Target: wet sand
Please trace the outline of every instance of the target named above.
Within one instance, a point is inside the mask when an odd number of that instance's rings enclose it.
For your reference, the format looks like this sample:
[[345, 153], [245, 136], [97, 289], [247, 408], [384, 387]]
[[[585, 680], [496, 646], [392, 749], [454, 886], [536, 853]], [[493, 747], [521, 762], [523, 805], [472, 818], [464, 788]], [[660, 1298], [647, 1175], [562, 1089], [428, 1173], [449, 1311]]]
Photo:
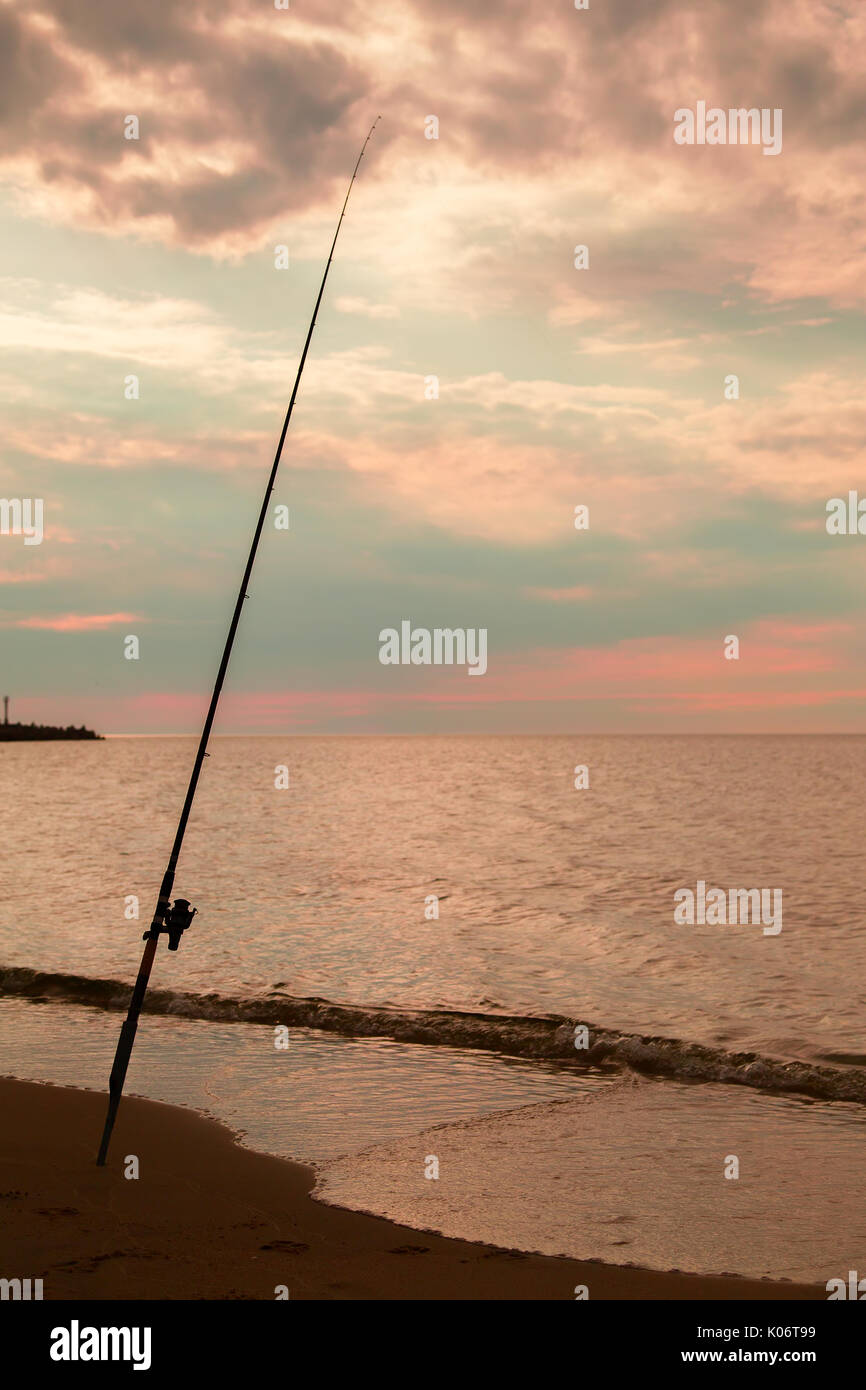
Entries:
[[[538, 1256], [442, 1237], [312, 1201], [313, 1170], [244, 1149], [224, 1126], [189, 1111], [130, 1097], [122, 1102], [107, 1168], [97, 1169], [94, 1160], [105, 1112], [105, 1095], [0, 1078], [0, 1278], [42, 1278], [44, 1299], [274, 1299], [283, 1285], [292, 1299], [508, 1300], [573, 1298], [576, 1285], [587, 1285], [591, 1300], [826, 1299], [825, 1288], [727, 1277], [712, 1278]], [[139, 1178], [124, 1177], [130, 1154], [138, 1158]]]

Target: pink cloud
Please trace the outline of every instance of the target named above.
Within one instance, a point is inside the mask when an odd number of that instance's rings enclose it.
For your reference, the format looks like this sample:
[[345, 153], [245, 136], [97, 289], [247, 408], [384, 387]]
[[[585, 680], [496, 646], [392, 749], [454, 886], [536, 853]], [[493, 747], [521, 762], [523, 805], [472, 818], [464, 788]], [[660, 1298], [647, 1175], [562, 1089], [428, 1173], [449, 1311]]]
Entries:
[[121, 623], [148, 621], [139, 615], [122, 612], [118, 613], [83, 615], [70, 613], [49, 617], [33, 617], [7, 622], [4, 626], [25, 629], [42, 629], [60, 632], [102, 630]]
[[47, 576], [43, 574], [25, 571], [0, 570], [0, 585], [6, 584], [33, 583], [43, 582]]
[[593, 594], [592, 588], [588, 586], [574, 586], [562, 588], [536, 587], [529, 587], [524, 590], [525, 595], [529, 597], [557, 602], [581, 601], [591, 598]]
[[[382, 668], [381, 684], [348, 691], [324, 688], [299, 691], [269, 691], [226, 695], [219, 720], [227, 727], [278, 728], [319, 727], [328, 720], [373, 717], [415, 707], [448, 709], [522, 703], [541, 705], [566, 702], [620, 701], [624, 707], [642, 703], [682, 705], [698, 709], [766, 708], [827, 703], [862, 698], [864, 692], [856, 683], [842, 687], [825, 679], [851, 667], [845, 642], [852, 630], [842, 622], [808, 624], [775, 621], [742, 627], [740, 661], [724, 658], [724, 631], [711, 638], [634, 638], [606, 648], [538, 649], [528, 655], [497, 657], [494, 646], [490, 649], [487, 675], [468, 680], [465, 669], [451, 667], [405, 668]], [[203, 715], [207, 696], [163, 692], [138, 696], [128, 708], [165, 726], [196, 725]], [[796, 691], [781, 686], [793, 674], [799, 683]]]

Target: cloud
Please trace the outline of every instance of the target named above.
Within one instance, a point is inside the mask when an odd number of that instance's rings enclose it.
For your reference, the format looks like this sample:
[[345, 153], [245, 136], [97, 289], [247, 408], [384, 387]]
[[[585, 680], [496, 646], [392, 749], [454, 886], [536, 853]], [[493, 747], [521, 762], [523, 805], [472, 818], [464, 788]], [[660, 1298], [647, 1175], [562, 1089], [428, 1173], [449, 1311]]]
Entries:
[[41, 629], [59, 632], [81, 632], [102, 630], [120, 624], [147, 621], [137, 614], [120, 612], [107, 614], [92, 614], [86, 615], [70, 613], [47, 617], [35, 616], [0, 622], [0, 626], [24, 629]]
[[0, 585], [5, 585], [35, 583], [44, 582], [47, 576], [43, 574], [22, 570], [18, 571], [10, 570], [0, 570]]
[[399, 317], [399, 310], [393, 305], [372, 303], [361, 297], [343, 297], [335, 298], [335, 307], [338, 312], [349, 314], [354, 314], [374, 319], [387, 319]]
[[[256, 507], [286, 403], [299, 347], [355, 155], [374, 115], [384, 112], [354, 192], [280, 477], [294, 522], [279, 563], [298, 566], [311, 683], [337, 725], [457, 712], [612, 701], [635, 714], [746, 710], [857, 699], [861, 674], [833, 620], [856, 611], [865, 562], [857, 546], [825, 536], [824, 501], [858, 486], [865, 418], [857, 354], [866, 274], [863, 53], [866, 9], [847, 0], [608, 0], [586, 13], [540, 0], [384, 0], [376, 7], [322, 0], [281, 12], [260, 0], [131, 0], [120, 7], [108, 0], [0, 0], [0, 179], [7, 187], [8, 266], [0, 285], [0, 365], [6, 458], [18, 492], [46, 497], [46, 545], [31, 553], [6, 551], [10, 606], [39, 596], [43, 615], [14, 616], [47, 632], [94, 632], [65, 648], [100, 647], [104, 597], [170, 625], [180, 595], [195, 633], [155, 659], [153, 680], [180, 683], [219, 627], [217, 594]], [[484, 681], [374, 690], [352, 642], [359, 625], [403, 591], [431, 610], [441, 601], [489, 610], [499, 626], [497, 666]], [[752, 148], [676, 147], [672, 112], [701, 98], [712, 104], [784, 107], [784, 150], [775, 160]], [[248, 706], [249, 719], [317, 725], [316, 700], [274, 694]], [[357, 690], [324, 691], [321, 632], [339, 632], [340, 679]], [[746, 633], [748, 657], [720, 668], [713, 631]], [[277, 682], [279, 655], [260, 647], [250, 668]], [[271, 278], [274, 244], [290, 245], [291, 273]], [[141, 377], [141, 401], [123, 400], [126, 374]], [[125, 114], [139, 115], [141, 140], [123, 140]], [[573, 531], [575, 505], [590, 507], [590, 531]], [[10, 632], [6, 639], [36, 655], [37, 637]], [[729, 372], [740, 376], [740, 400], [722, 399]], [[438, 374], [439, 400], [424, 400], [424, 377]], [[574, 269], [575, 245], [590, 247], [589, 270]], [[439, 116], [439, 140], [424, 139], [427, 114]], [[584, 641], [575, 665], [555, 645], [575, 646]]]
[[[213, 254], [244, 254], [287, 223], [302, 254], [332, 218], [355, 152], [374, 114], [385, 113], [365, 161], [366, 196], [353, 210], [355, 251], [380, 269], [406, 270], [405, 295], [435, 301], [447, 285], [460, 286], [466, 307], [508, 299], [547, 296], [563, 323], [593, 300], [652, 295], [659, 283], [708, 288], [735, 281], [768, 299], [818, 293], [838, 304], [862, 304], [864, 274], [862, 187], [866, 106], [856, 58], [866, 36], [863, 6], [813, 0], [709, 0], [699, 7], [620, 0], [584, 14], [566, 5], [479, 4], [453, 24], [453, 6], [383, 2], [374, 15], [355, 5], [322, 4], [288, 14], [240, 0], [215, 8], [199, 0], [161, 5], [39, 0], [27, 9], [0, 8], [6, 35], [10, 118], [0, 166], [24, 206], [42, 215], [154, 238]], [[770, 161], [752, 148], [678, 148], [672, 141], [673, 111], [696, 100], [785, 108], [784, 156]], [[592, 274], [557, 278], [554, 268], [577, 240], [592, 245]], [[141, 119], [141, 140], [123, 140], [122, 117], [132, 111]], [[423, 121], [431, 111], [440, 118], [440, 140], [424, 140]]]
[[[117, 231], [132, 228], [194, 246], [210, 243], [240, 230], [246, 235], [280, 214], [290, 214], [315, 202], [343, 172], [358, 131], [352, 110], [369, 83], [359, 67], [331, 40], [304, 35], [273, 8], [264, 24], [254, 6], [237, 2], [216, 12], [202, 0], [154, 6], [131, 0], [121, 8], [97, 0], [85, 8], [65, 0], [52, 0], [19, 13], [5, 6], [2, 15], [17, 118], [7, 133], [5, 152], [11, 176], [36, 193], [36, 207], [63, 209], [75, 220]], [[139, 117], [140, 140], [124, 139], [124, 116]]]
[[582, 585], [561, 588], [538, 586], [529, 586], [524, 591], [525, 597], [553, 602], [583, 602], [591, 599], [594, 595], [594, 591], [590, 586]]
[[[561, 537], [578, 502], [591, 507], [593, 529], [633, 538], [658, 536], [661, 514], [669, 527], [751, 491], [801, 504], [813, 500], [817, 524], [827, 499], [856, 486], [866, 419], [859, 376], [825, 366], [795, 372], [771, 391], [758, 390], [734, 335], [718, 330], [699, 334], [706, 368], [718, 362], [711, 399], [676, 372], [664, 387], [633, 379], [581, 382], [492, 371], [442, 374], [438, 401], [424, 401], [424, 374], [396, 364], [384, 344], [331, 349], [311, 356], [304, 379], [303, 406], [293, 426], [289, 466], [345, 470], [361, 478], [395, 514], [423, 517], [447, 532], [524, 543]], [[55, 286], [8, 277], [0, 282], [0, 349], [10, 360], [50, 352], [74, 364], [100, 357], [111, 363], [112, 416], [78, 406], [54, 418], [41, 397], [22, 397], [4, 432], [7, 448], [48, 461], [108, 468], [179, 467], [229, 472], [261, 468], [271, 452], [288, 391], [285, 345], [276, 333], [251, 333], [197, 300], [155, 296], [119, 297], [91, 287]], [[576, 357], [592, 357], [595, 372], [616, 374], [618, 358], [655, 358], [666, 345], [678, 353], [686, 338], [640, 341], [634, 321], [599, 338], [575, 338]], [[203, 399], [219, 397], [225, 425], [202, 424], [200, 409], [190, 406], [190, 423], [161, 424], [153, 403], [178, 380]], [[742, 371], [741, 400], [722, 400], [723, 378], [733, 360]], [[123, 379], [128, 372], [142, 373], [142, 406], [122, 401]]]

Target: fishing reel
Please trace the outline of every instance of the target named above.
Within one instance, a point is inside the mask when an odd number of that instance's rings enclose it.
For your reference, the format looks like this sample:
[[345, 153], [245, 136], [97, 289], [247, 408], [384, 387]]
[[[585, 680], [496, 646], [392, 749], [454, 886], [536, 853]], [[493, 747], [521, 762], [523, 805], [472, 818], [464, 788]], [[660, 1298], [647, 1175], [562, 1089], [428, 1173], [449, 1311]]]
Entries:
[[171, 951], [177, 951], [182, 933], [191, 925], [193, 917], [197, 914], [197, 909], [191, 909], [189, 901], [178, 897], [165, 913], [161, 921], [155, 921], [151, 928], [143, 934], [142, 940], [155, 939], [163, 932], [169, 936], [168, 948]]

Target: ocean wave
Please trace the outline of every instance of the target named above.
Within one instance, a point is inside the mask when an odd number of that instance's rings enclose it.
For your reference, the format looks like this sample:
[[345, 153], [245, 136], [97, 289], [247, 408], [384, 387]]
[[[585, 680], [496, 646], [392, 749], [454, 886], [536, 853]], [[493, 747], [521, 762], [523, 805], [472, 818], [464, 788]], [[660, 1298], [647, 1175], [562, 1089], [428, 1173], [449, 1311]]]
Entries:
[[[412, 1010], [343, 1004], [316, 997], [295, 997], [277, 989], [258, 997], [236, 997], [153, 988], [148, 991], [143, 1012], [212, 1021], [304, 1027], [355, 1037], [381, 1037], [401, 1042], [489, 1051], [520, 1058], [557, 1063], [575, 1068], [632, 1069], [639, 1072], [688, 1081], [736, 1084], [782, 1093], [794, 1093], [815, 1098], [866, 1104], [866, 1070], [852, 1065], [845, 1069], [771, 1057], [753, 1052], [731, 1052], [670, 1037], [624, 1033], [581, 1020], [555, 1015], [516, 1015], [439, 1010]], [[42, 971], [26, 967], [0, 967], [0, 994], [122, 1011], [129, 1003], [131, 985], [121, 981]], [[588, 1046], [575, 1048], [575, 1030], [586, 1029]]]

